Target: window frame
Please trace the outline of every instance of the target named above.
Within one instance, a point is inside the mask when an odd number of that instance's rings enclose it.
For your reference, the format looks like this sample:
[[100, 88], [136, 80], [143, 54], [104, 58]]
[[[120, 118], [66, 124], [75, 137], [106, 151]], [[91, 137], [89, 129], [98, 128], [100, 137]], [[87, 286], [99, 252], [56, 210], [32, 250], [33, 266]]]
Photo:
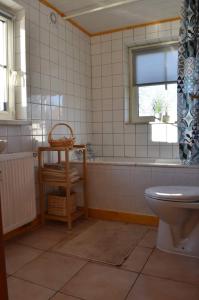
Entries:
[[130, 92], [129, 99], [129, 123], [134, 124], [147, 124], [156, 120], [153, 116], [146, 116], [140, 117], [139, 114], [139, 101], [138, 92], [139, 86], [147, 86], [158, 85], [173, 83], [177, 82], [177, 80], [175, 81], [160, 82], [156, 83], [144, 84], [136, 85], [135, 82], [135, 74], [136, 70], [135, 65], [135, 57], [137, 53], [141, 53], [147, 51], [145, 50], [151, 51], [161, 49], [166, 49], [170, 46], [176, 46], [178, 45], [178, 41], [172, 41], [168, 42], [164, 42], [152, 44], [142, 45], [133, 47], [129, 47], [129, 94]]
[[7, 71], [7, 110], [5, 111], [0, 111], [0, 120], [15, 120], [15, 106], [14, 99], [15, 93], [13, 77], [14, 61], [14, 16], [2, 10], [0, 10], [0, 19], [5, 22], [6, 22], [7, 26], [7, 47], [6, 51], [7, 59], [6, 67]]

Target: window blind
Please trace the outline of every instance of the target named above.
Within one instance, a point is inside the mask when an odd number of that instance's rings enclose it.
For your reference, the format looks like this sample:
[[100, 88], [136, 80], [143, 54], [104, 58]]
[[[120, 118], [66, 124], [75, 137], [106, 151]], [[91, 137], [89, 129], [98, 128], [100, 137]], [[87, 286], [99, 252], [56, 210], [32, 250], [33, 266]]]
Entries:
[[142, 51], [134, 53], [134, 83], [136, 85], [155, 84], [162, 83], [173, 82], [177, 81], [177, 67], [178, 53], [177, 48], [173, 46], [174, 47], [169, 47]]

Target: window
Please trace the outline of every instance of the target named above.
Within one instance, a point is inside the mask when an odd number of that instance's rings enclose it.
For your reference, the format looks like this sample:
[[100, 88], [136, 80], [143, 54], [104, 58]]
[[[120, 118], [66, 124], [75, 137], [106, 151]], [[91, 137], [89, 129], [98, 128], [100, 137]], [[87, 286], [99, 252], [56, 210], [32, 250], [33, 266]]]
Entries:
[[14, 118], [14, 89], [12, 77], [13, 71], [13, 51], [14, 53], [13, 46], [13, 23], [12, 18], [8, 16], [0, 11], [0, 68], [0, 119], [8, 120]]
[[173, 43], [159, 44], [137, 48], [130, 49], [131, 77], [131, 89], [130, 87], [131, 99], [130, 105], [131, 111], [131, 122], [136, 123], [156, 122], [163, 123], [175, 123], [177, 120], [177, 63], [178, 57], [177, 44], [172, 42]]

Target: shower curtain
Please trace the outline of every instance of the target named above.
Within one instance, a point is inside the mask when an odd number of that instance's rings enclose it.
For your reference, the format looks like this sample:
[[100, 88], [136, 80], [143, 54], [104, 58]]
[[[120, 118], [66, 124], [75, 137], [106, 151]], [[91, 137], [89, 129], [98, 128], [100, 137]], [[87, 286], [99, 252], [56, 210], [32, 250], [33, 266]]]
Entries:
[[199, 0], [184, 0], [182, 10], [182, 16], [180, 30], [180, 34], [178, 57], [178, 124], [179, 146], [180, 160], [186, 164], [199, 164]]

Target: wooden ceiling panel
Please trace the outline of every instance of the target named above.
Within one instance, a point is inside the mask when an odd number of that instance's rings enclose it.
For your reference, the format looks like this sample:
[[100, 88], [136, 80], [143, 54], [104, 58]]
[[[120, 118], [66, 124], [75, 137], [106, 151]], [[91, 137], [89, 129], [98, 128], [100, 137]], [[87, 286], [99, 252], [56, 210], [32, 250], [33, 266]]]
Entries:
[[[180, 13], [180, 7], [183, 0], [132, 0], [133, 2], [119, 6], [105, 9], [100, 11], [94, 12], [76, 17], [71, 20], [73, 22], [75, 21], [85, 32], [91, 35], [95, 35], [99, 32], [109, 31], [113, 30], [114, 32], [118, 28], [126, 27], [131, 26], [135, 26], [139, 24], [152, 23], [161, 20], [170, 19], [174, 18], [179, 17]], [[72, 13], [84, 10], [91, 8], [97, 7], [115, 2], [121, 2], [121, 0], [53, 0], [39, 0], [42, 2], [47, 2], [54, 6], [61, 12], [65, 15], [69, 15]]]

